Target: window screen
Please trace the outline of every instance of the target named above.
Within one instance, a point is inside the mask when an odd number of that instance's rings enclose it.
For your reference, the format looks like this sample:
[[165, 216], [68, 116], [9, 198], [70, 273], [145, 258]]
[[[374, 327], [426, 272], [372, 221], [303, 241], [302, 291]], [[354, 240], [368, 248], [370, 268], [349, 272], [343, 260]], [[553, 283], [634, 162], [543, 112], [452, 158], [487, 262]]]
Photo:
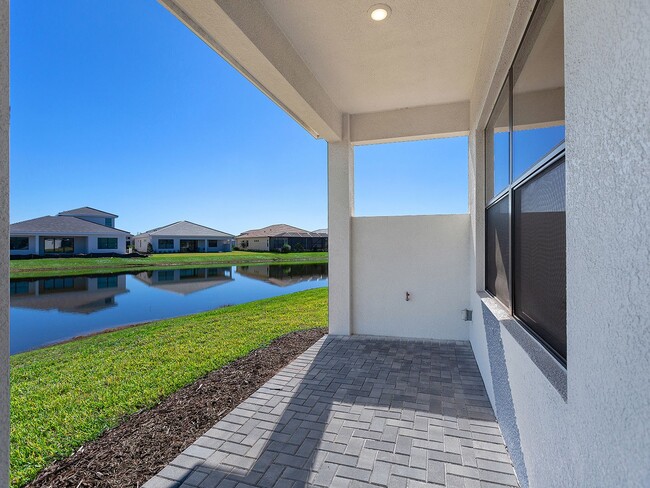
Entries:
[[510, 306], [509, 275], [509, 198], [506, 196], [487, 209], [486, 214], [486, 287], [488, 291], [501, 300], [506, 306]]
[[532, 178], [514, 191], [513, 218], [514, 222], [513, 258], [514, 310], [515, 315], [524, 321], [526, 325], [562, 357], [566, 359], [566, 229], [565, 206], [565, 164], [563, 159]]

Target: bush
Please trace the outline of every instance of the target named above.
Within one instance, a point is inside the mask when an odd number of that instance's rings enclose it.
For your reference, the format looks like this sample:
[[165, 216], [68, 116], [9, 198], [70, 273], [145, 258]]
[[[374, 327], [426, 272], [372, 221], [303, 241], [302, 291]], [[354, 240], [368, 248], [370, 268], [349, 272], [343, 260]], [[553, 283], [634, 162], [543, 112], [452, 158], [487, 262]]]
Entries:
[[153, 247], [151, 243], [148, 243], [147, 246], [147, 253], [153, 253]]
[[287, 253], [291, 252], [291, 246], [288, 244], [284, 244], [281, 249], [282, 254], [283, 253]]

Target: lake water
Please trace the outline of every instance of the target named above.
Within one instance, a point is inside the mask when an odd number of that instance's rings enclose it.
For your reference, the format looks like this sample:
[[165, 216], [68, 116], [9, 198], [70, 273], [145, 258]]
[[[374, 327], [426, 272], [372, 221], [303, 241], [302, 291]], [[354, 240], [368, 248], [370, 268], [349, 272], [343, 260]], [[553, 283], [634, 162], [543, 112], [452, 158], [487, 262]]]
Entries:
[[39, 279], [35, 280], [11, 280], [11, 326], [10, 347], [11, 355], [50, 344], [116, 327], [195, 313], [313, 288], [327, 286], [327, 264], [302, 264], [298, 265], [265, 265], [183, 269], [164, 269], [123, 274]]

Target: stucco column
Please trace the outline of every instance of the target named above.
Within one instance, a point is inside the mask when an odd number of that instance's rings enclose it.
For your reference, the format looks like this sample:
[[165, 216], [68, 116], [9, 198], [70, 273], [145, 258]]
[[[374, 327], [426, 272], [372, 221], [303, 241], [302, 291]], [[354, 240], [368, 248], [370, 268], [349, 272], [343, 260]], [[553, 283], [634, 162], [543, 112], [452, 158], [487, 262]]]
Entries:
[[0, 409], [0, 486], [9, 486], [9, 4], [8, 0], [0, 0], [0, 257]]
[[353, 183], [354, 173], [354, 153], [349, 136], [349, 115], [345, 114], [343, 122], [343, 138], [341, 142], [328, 143], [328, 210], [329, 258], [329, 333], [336, 335], [351, 335], [351, 218], [353, 214], [354, 199], [353, 195], [354, 189]]

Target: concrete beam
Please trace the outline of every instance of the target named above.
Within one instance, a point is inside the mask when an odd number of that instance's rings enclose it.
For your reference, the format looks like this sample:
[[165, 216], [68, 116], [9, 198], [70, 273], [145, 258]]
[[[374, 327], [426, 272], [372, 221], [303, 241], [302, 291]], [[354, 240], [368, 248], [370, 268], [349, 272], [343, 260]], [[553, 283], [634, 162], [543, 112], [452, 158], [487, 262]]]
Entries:
[[314, 136], [332, 142], [340, 141], [342, 133], [342, 114], [322, 87], [260, 2], [253, 0], [158, 0], [164, 6], [184, 23], [221, 56]]
[[9, 89], [9, 0], [0, 0], [0, 257], [0, 410], [0, 486], [9, 486], [9, 455], [10, 437], [9, 397], [10, 393], [9, 380], [9, 311], [10, 307], [9, 296], [9, 128], [10, 112]]
[[469, 114], [470, 106], [468, 101], [454, 103], [407, 108], [381, 112], [355, 114], [350, 116], [350, 141], [356, 145], [447, 137], [467, 135], [469, 130]]

